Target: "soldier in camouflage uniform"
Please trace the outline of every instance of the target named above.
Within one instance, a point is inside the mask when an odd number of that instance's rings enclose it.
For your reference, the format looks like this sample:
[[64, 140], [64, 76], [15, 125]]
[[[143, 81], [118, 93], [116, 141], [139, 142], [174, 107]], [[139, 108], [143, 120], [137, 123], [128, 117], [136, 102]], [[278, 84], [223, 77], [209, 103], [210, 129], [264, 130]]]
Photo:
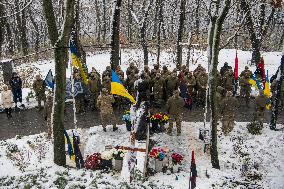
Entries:
[[108, 122], [109, 122], [110, 120], [113, 125], [113, 131], [115, 131], [119, 128], [116, 127], [116, 121], [115, 116], [113, 110], [112, 103], [114, 103], [114, 99], [112, 95], [110, 95], [107, 89], [103, 88], [102, 90], [102, 94], [98, 97], [97, 103], [97, 107], [100, 111], [100, 116], [102, 124], [103, 130], [104, 131], [106, 132], [106, 127]]
[[137, 67], [135, 66], [133, 62], [131, 63], [130, 64], [128, 68], [127, 67], [126, 74], [128, 78], [129, 76], [130, 75], [134, 72], [134, 75], [139, 73], [139, 71]]
[[252, 76], [252, 72], [249, 70], [248, 66], [245, 66], [245, 70], [242, 71], [240, 75], [240, 77], [245, 76], [247, 74], [249, 78]]
[[101, 89], [101, 81], [97, 74], [95, 72], [91, 72], [90, 77], [88, 83], [88, 87], [90, 94], [90, 103], [92, 110], [95, 110], [97, 102], [97, 99], [100, 93]]
[[154, 103], [159, 107], [161, 106], [163, 102], [164, 92], [165, 83], [163, 78], [162, 78], [160, 73], [157, 73], [153, 84], [153, 91]]
[[105, 76], [104, 78], [103, 76], [102, 84], [102, 88], [106, 88], [110, 93], [111, 89], [111, 77], [107, 76]]
[[255, 100], [256, 106], [256, 120], [260, 122], [261, 123], [263, 123], [264, 119], [264, 114], [266, 109], [266, 105], [270, 104], [269, 103], [269, 100], [264, 94], [263, 90], [260, 90], [259, 92], [259, 96], [257, 96]]
[[104, 71], [102, 75], [102, 79], [105, 79], [103, 78], [107, 77], [111, 78], [112, 74], [112, 71], [110, 66], [107, 66], [105, 71]]
[[134, 83], [137, 79], [135, 78], [137, 77], [135, 73], [135, 71], [131, 71], [133, 72], [127, 77], [125, 82], [126, 88], [130, 95], [131, 94], [133, 97], [135, 93]]
[[197, 98], [198, 104], [196, 105], [200, 105], [204, 106], [205, 105], [206, 95], [206, 91], [208, 80], [208, 76], [206, 72], [201, 71], [198, 75], [197, 73], [198, 77], [196, 78], [197, 90]]
[[94, 73], [97, 75], [98, 76], [96, 77], [101, 79], [101, 76], [99, 72], [93, 67], [92, 68], [90, 75], [89, 73], [89, 78], [91, 74]]
[[227, 90], [225, 91], [233, 91], [234, 77], [234, 73], [232, 69], [230, 67], [229, 70], [226, 72], [225, 73], [223, 79], [223, 86], [221, 86]]
[[167, 100], [172, 96], [174, 91], [178, 89], [178, 85], [179, 83], [176, 72], [173, 72], [167, 76], [166, 81], [166, 100]]
[[249, 107], [250, 96], [251, 92], [251, 84], [249, 82], [250, 77], [249, 73], [245, 73], [244, 75], [240, 77], [240, 96], [243, 98], [245, 98], [245, 102], [247, 107]]
[[46, 102], [44, 108], [44, 117], [47, 124], [48, 134], [48, 138], [51, 138], [52, 130], [51, 125], [51, 121], [53, 102], [53, 98], [52, 94], [49, 94], [47, 97]]
[[202, 64], [198, 64], [197, 68], [194, 70], [193, 74], [196, 79], [199, 75], [199, 74], [204, 73], [206, 73], [206, 69], [205, 68], [200, 65]]
[[35, 91], [35, 95], [37, 99], [38, 103], [38, 107], [40, 111], [42, 109], [41, 102], [44, 101], [45, 103], [45, 97], [46, 99], [45, 92], [45, 88], [46, 86], [43, 80], [40, 76], [41, 75], [36, 75], [36, 79], [33, 83], [33, 90]]
[[179, 96], [179, 92], [180, 91], [176, 90], [174, 91], [174, 95], [169, 98], [166, 105], [167, 111], [169, 114], [169, 126], [167, 132], [170, 136], [172, 134], [173, 122], [176, 122], [177, 133], [178, 137], [181, 133], [181, 124], [182, 114], [182, 110], [184, 106], [184, 99]]
[[161, 76], [166, 82], [167, 77], [171, 74], [167, 67], [168, 66], [163, 66], [162, 73], [161, 71]]
[[234, 127], [235, 113], [236, 108], [238, 105], [238, 103], [235, 97], [233, 97], [233, 93], [231, 91], [227, 91], [226, 96], [221, 102], [220, 107], [222, 115], [222, 130], [225, 136], [226, 136], [232, 131]]
[[120, 78], [120, 79], [124, 80], [124, 72], [122, 71], [120, 66], [117, 66], [115, 71], [116, 73]]
[[147, 74], [150, 78], [151, 74], [149, 66], [145, 65], [144, 66], [144, 74]]
[[160, 70], [158, 65], [156, 64], [154, 64], [154, 67], [151, 71], [151, 78], [154, 79], [155, 78], [157, 73], [160, 73]]
[[196, 80], [192, 73], [193, 72], [189, 72], [186, 79], [187, 79], [188, 91], [189, 95], [193, 98], [195, 97], [196, 93], [195, 88], [196, 84]]

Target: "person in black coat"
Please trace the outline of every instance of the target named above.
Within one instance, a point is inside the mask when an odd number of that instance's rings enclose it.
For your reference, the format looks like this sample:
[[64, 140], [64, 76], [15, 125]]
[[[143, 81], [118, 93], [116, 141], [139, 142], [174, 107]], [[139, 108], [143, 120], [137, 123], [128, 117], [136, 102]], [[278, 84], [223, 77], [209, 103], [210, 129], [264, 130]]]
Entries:
[[10, 84], [13, 95], [13, 100], [15, 104], [16, 109], [17, 107], [17, 102], [20, 102], [21, 103], [21, 107], [25, 107], [24, 106], [22, 103], [22, 81], [21, 79], [16, 72], [13, 72], [12, 77], [9, 83]]
[[143, 72], [140, 77], [141, 79], [141, 80], [138, 84], [137, 90], [138, 92], [138, 103], [137, 101], [138, 107], [142, 101], [148, 101], [149, 99], [150, 90], [150, 86], [149, 81], [145, 78], [145, 74]]

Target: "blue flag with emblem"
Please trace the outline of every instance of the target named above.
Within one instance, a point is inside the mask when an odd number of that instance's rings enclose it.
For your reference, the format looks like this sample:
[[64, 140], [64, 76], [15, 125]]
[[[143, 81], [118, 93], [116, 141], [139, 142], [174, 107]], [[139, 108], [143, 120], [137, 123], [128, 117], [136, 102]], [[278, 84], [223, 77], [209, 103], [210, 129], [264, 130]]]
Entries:
[[51, 68], [46, 76], [44, 81], [47, 86], [52, 89], [54, 89], [54, 78], [51, 70]]

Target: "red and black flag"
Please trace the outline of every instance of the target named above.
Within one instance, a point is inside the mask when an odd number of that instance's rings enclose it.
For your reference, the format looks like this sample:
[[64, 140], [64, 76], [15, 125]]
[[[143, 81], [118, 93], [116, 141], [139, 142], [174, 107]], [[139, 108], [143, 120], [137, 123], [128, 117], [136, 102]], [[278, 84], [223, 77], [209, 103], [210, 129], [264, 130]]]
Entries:
[[191, 168], [190, 174], [189, 189], [193, 189], [196, 188], [196, 181], [197, 173], [195, 161], [194, 152], [193, 150], [192, 153], [191, 166], [190, 170]]

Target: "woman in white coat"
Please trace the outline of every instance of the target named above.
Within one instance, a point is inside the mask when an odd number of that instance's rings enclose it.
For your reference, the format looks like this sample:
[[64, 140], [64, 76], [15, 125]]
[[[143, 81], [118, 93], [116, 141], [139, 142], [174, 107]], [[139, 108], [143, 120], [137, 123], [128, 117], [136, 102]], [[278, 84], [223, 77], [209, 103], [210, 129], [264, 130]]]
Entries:
[[12, 98], [12, 94], [11, 90], [9, 90], [7, 85], [5, 85], [4, 84], [3, 89], [1, 96], [3, 106], [5, 109], [6, 114], [8, 119], [9, 119], [13, 116], [11, 115], [12, 109], [12, 105], [13, 103]]

